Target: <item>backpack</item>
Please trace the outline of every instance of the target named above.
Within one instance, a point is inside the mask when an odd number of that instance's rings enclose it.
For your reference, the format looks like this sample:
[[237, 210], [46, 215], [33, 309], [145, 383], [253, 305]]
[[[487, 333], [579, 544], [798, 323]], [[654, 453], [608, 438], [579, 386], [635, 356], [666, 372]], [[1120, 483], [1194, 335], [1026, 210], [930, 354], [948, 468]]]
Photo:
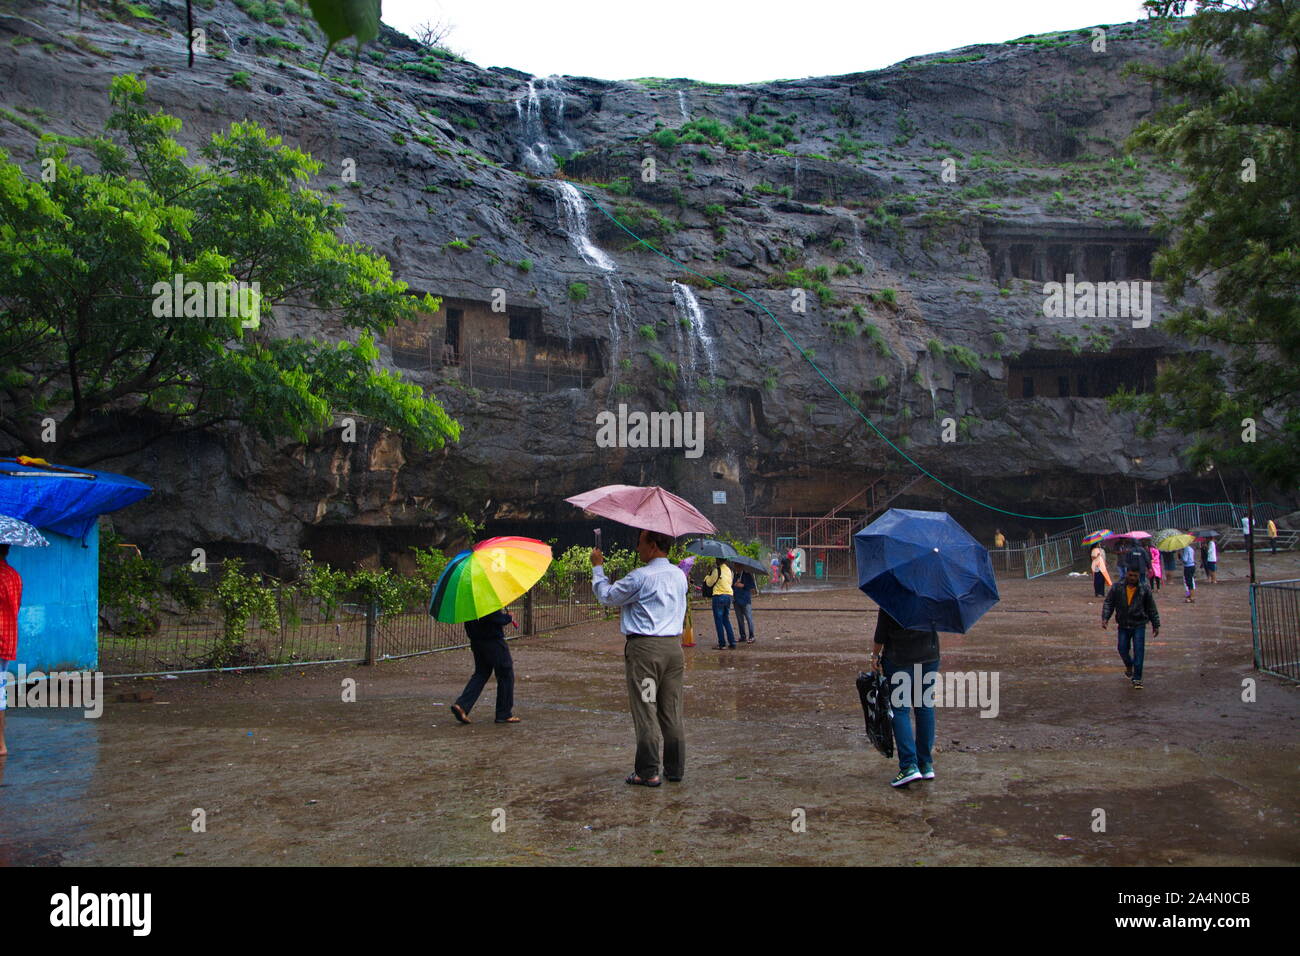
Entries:
[[[713, 596], [714, 585], [720, 580], [720, 569], [716, 568], [706, 576], [702, 585], [702, 593], [704, 597], [709, 598]], [[713, 584], [708, 583], [711, 576], [713, 579]]]

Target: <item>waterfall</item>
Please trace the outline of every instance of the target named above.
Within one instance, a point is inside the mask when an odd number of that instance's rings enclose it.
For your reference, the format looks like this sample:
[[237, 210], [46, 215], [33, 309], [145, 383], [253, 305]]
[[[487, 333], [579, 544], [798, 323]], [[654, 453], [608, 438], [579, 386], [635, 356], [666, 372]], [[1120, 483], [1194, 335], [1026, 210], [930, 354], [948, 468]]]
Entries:
[[851, 216], [850, 221], [852, 225], [853, 236], [854, 240], [855, 254], [864, 259], [868, 258], [867, 252], [862, 240], [860, 223], [856, 216]]
[[854, 216], [850, 216], [849, 220], [852, 226], [854, 254], [860, 259], [866, 270], [863, 275], [864, 281], [871, 279], [877, 269], [873, 258], [868, 254], [862, 239], [860, 221]]
[[617, 382], [619, 369], [617, 364], [620, 356], [623, 330], [622, 326], [626, 323], [630, 330], [631, 322], [631, 313], [627, 303], [626, 291], [621, 279], [610, 273], [606, 273], [602, 276], [611, 300], [611, 308], [609, 324], [611, 393]]
[[566, 148], [572, 149], [575, 144], [567, 135], [565, 124], [565, 96], [559, 79], [555, 77], [548, 77], [542, 81], [544, 99], [550, 99], [554, 104], [555, 119], [554, 124], [555, 131]]
[[793, 191], [795, 200], [798, 198], [800, 190], [799, 184], [800, 174], [800, 157], [796, 155], [794, 158], [794, 187]]
[[[518, 129], [518, 141], [522, 151], [522, 163], [528, 171], [538, 175], [552, 175], [556, 169], [548, 136], [548, 126], [557, 134], [563, 147], [571, 149], [575, 144], [567, 135], [564, 128], [565, 96], [559, 80], [553, 77], [541, 79], [535, 77], [527, 81], [526, 88], [515, 100]], [[553, 120], [548, 124], [546, 114], [549, 102]]]
[[530, 79], [527, 83], [526, 90], [514, 101], [519, 127], [520, 144], [523, 150], [523, 165], [531, 172], [542, 175], [549, 175], [554, 172], [555, 166], [546, 137], [541, 100], [537, 93], [534, 80]]
[[685, 96], [684, 91], [678, 89], [677, 94], [680, 115], [684, 123], [689, 122], [690, 118]]
[[588, 233], [587, 209], [584, 197], [573, 184], [563, 181], [557, 181], [560, 199], [559, 218], [562, 227], [574, 248], [587, 263], [595, 266], [605, 272], [616, 272], [616, 266], [607, 254], [594, 245]]
[[673, 280], [672, 285], [674, 300], [680, 316], [688, 320], [690, 327], [689, 363], [693, 371], [695, 365], [694, 352], [697, 342], [703, 351], [710, 379], [716, 375], [716, 345], [713, 337], [709, 332], [703, 311], [692, 289]]
[[678, 358], [681, 382], [693, 385], [697, 377], [694, 334], [686, 331], [681, 320], [686, 319], [689, 323], [689, 317], [684, 314], [675, 288], [673, 292], [674, 302], [679, 315], [679, 319], [673, 322], [673, 335], [675, 351]]
[[[622, 280], [615, 274], [617, 270], [614, 261], [590, 239], [585, 199], [572, 183], [556, 180], [560, 224], [571, 244], [585, 262], [601, 270], [602, 278], [611, 300], [609, 327], [611, 392], [617, 380], [624, 325], [631, 326], [631, 314]], [[571, 340], [571, 328], [566, 327]]]

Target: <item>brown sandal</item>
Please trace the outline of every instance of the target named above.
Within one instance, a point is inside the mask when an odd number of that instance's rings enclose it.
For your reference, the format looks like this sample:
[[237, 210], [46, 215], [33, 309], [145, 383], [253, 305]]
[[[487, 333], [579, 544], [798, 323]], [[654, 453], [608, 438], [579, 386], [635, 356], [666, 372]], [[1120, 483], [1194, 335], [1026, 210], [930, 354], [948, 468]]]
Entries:
[[460, 706], [454, 703], [455, 704], [450, 705], [450, 709], [456, 720], [462, 724], [470, 724], [471, 722], [468, 716]]
[[512, 724], [521, 722], [519, 717], [512, 716], [502, 720], [496, 720], [495, 722], [499, 724], [504, 723], [508, 723]]

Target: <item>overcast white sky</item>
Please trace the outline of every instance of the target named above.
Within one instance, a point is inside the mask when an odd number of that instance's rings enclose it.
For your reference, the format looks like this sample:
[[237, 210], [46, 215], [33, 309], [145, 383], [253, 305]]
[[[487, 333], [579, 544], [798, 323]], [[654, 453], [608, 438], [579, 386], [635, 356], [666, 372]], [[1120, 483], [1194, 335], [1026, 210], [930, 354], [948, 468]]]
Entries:
[[421, 21], [442, 19], [454, 25], [446, 45], [481, 66], [507, 66], [538, 75], [567, 74], [618, 80], [645, 76], [680, 77], [731, 83], [838, 74], [881, 68], [910, 57], [982, 42], [998, 42], [1030, 34], [1142, 19], [1141, 0], [826, 0], [561, 0], [554, 2], [511, 0], [383, 0], [383, 21], [409, 34]]

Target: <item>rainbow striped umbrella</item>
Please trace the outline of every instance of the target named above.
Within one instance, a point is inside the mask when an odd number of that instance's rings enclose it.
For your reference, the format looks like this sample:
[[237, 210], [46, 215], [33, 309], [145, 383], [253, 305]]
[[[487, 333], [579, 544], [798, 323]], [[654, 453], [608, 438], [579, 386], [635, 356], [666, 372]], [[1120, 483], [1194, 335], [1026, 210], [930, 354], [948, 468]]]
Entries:
[[1088, 535], [1082, 539], [1082, 546], [1091, 546], [1111, 536], [1113, 532], [1108, 529], [1101, 529]]
[[506, 536], [488, 539], [452, 557], [432, 591], [429, 612], [439, 622], [458, 623], [474, 620], [505, 607], [529, 590], [544, 574], [552, 559], [551, 546], [537, 540], [523, 537]]

